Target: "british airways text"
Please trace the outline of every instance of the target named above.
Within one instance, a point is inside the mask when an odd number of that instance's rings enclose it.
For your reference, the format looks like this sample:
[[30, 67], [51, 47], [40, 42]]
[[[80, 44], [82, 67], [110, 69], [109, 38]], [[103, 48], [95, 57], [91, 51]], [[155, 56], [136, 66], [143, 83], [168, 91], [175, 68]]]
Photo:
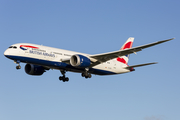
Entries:
[[42, 55], [51, 57], [55, 57], [55, 55], [50, 53], [51, 54], [44, 52], [37, 51], [31, 50], [29, 50], [29, 53], [32, 54]]

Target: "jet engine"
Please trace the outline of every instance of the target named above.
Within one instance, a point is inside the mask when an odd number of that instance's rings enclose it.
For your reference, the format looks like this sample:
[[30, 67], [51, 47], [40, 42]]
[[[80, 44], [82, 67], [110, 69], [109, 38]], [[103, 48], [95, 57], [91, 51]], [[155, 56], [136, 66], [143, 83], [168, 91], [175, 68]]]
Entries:
[[90, 59], [82, 55], [80, 55], [76, 54], [78, 55], [73, 55], [70, 59], [70, 64], [75, 67], [85, 68], [90, 66], [91, 62]]
[[44, 67], [36, 65], [30, 64], [26, 64], [25, 68], [25, 72], [30, 75], [42, 75], [45, 71]]

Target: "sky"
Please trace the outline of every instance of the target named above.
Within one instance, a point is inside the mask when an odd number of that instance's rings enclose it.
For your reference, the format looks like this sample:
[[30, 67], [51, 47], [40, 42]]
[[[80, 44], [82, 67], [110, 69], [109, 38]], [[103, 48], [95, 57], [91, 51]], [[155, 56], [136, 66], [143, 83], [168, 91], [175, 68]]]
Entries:
[[[0, 52], [1, 65], [0, 74], [0, 120], [57, 120], [61, 119], [66, 120], [142, 120], [180, 120], [180, 78], [179, 80], [180, 57], [178, 48], [180, 43], [180, 17], [179, 13], [180, 9], [178, 0], [138, 0], [136, 1], [130, 0], [54, 0], [0, 0], [0, 39], [1, 43]], [[176, 39], [144, 50], [135, 54], [130, 55], [129, 65], [133, 65], [151, 62], [158, 62], [158, 64], [154, 65], [137, 68], [134, 72], [124, 74], [108, 76], [103, 76], [93, 75], [91, 79], [86, 79], [77, 73], [67, 72], [70, 81], [64, 83], [58, 79], [61, 74], [59, 70], [50, 70], [41, 76], [31, 76], [26, 74], [24, 70], [25, 63], [21, 63], [22, 69], [16, 70], [16, 65], [13, 61], [6, 58], [3, 53], [10, 45], [17, 43], [31, 43], [91, 54], [97, 54], [119, 50], [123, 44], [130, 36], [135, 38], [133, 46], [137, 46], [175, 37]]]

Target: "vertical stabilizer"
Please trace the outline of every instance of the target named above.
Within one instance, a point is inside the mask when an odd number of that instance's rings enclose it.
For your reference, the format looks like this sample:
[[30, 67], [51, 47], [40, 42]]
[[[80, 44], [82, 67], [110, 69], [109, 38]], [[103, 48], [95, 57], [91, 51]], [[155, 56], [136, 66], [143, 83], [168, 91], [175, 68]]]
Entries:
[[[128, 39], [121, 48], [120, 50], [122, 50], [132, 48], [133, 43], [134, 39], [135, 38], [132, 37], [128, 38]], [[126, 55], [124, 56], [119, 57], [118, 56], [117, 61], [121, 62], [125, 64], [128, 64], [129, 56], [130, 55]]]

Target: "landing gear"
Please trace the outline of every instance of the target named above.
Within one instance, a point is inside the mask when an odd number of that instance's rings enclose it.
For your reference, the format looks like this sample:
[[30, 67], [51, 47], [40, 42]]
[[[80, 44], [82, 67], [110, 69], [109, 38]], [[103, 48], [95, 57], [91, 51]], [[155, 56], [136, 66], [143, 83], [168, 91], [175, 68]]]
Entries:
[[21, 69], [20, 62], [18, 59], [17, 61], [13, 61], [17, 64], [18, 64], [16, 67], [17, 70]]
[[65, 73], [67, 73], [63, 70], [61, 70], [61, 74], [64, 75], [59, 77], [60, 82], [62, 80], [64, 82], [68, 82], [69, 80], [69, 78], [67, 77], [65, 77]]
[[16, 65], [16, 68], [17, 70], [22, 68], [21, 67], [19, 64], [17, 67]]
[[84, 76], [87, 80], [87, 78], [91, 78], [93, 76], [89, 73], [83, 73], [81, 74], [83, 78]]
[[81, 74], [83, 78], [84, 76], [87, 80], [87, 78], [91, 78], [92, 76], [89, 72], [88, 74], [88, 70], [90, 69], [86, 68], [84, 73]]
[[70, 80], [69, 79], [69, 78], [64, 76], [60, 76], [59, 78], [60, 82], [62, 80], [64, 82], [68, 81], [67, 82]]

